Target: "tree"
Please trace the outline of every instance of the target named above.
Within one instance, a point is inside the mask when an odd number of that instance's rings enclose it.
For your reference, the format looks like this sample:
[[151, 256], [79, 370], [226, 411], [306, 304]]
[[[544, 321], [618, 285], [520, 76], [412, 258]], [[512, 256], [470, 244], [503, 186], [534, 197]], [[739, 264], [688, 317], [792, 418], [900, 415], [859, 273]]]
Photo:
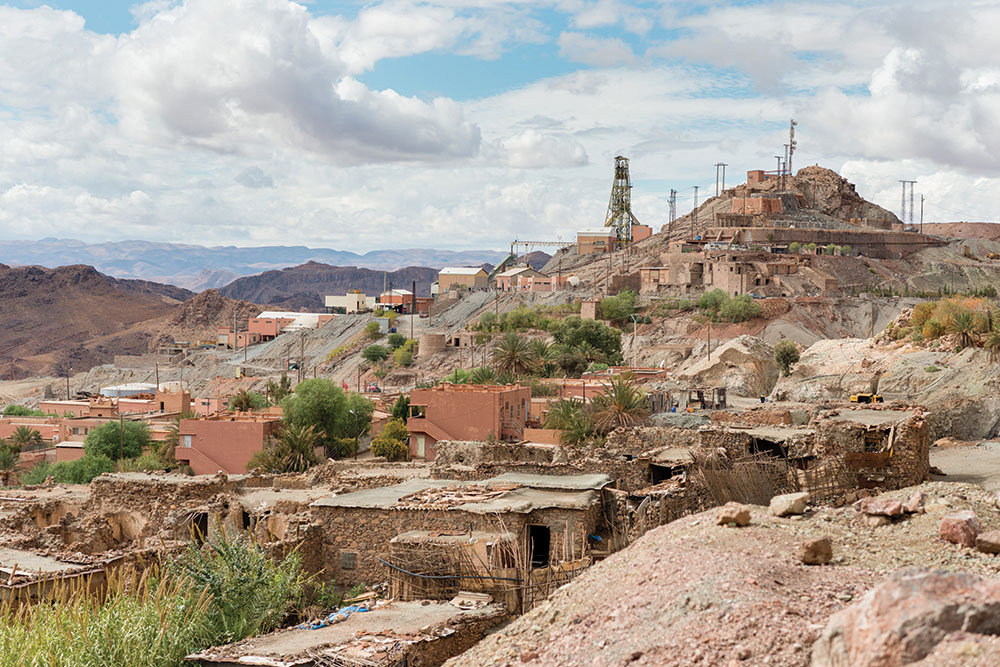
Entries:
[[632, 290], [624, 289], [615, 296], [605, 298], [599, 303], [598, 312], [599, 316], [603, 319], [618, 323], [623, 323], [629, 320], [630, 315], [635, 314], [638, 295]]
[[390, 348], [394, 350], [400, 347], [406, 342], [406, 338], [403, 334], [399, 333], [390, 333], [387, 338], [387, 342]]
[[780, 368], [783, 376], [789, 376], [792, 365], [799, 361], [800, 355], [797, 344], [789, 340], [782, 340], [777, 342], [774, 348], [774, 357]]
[[984, 348], [987, 349], [989, 362], [995, 364], [1000, 362], [1000, 326], [994, 323], [994, 328], [990, 330], [984, 342]]
[[495, 383], [497, 375], [491, 367], [485, 366], [472, 369], [469, 374], [469, 383], [482, 385]]
[[851, 246], [847, 245], [843, 245], [842, 247], [841, 245], [839, 250], [841, 255], [848, 256], [852, 253], [852, 249]]
[[393, 419], [387, 422], [380, 434], [382, 436], [389, 437], [398, 440], [409, 440], [409, 433], [403, 420]]
[[291, 381], [286, 372], [282, 372], [281, 376], [279, 381], [269, 380], [267, 386], [267, 391], [271, 402], [276, 405], [281, 403], [291, 392]]
[[266, 406], [266, 400], [262, 395], [242, 389], [230, 399], [229, 410], [239, 412], [249, 412], [257, 410], [263, 410]]
[[603, 394], [599, 394], [592, 399], [593, 421], [596, 430], [601, 433], [607, 433], [619, 427], [628, 427], [636, 425], [644, 421], [649, 414], [645, 394], [628, 376], [620, 375], [611, 379]]
[[762, 308], [753, 298], [745, 294], [730, 299], [728, 297], [719, 310], [719, 316], [724, 319], [733, 322], [742, 322], [760, 316], [762, 312]]
[[19, 448], [13, 447], [0, 440], [0, 485], [5, 486], [10, 486], [17, 478], [21, 468], [20, 456], [20, 452]]
[[369, 431], [375, 406], [373, 402], [359, 393], [348, 394], [346, 408], [347, 414], [346, 423], [340, 436], [356, 440]]
[[321, 443], [321, 437], [312, 426], [290, 425], [283, 428], [277, 437], [271, 436], [265, 445], [264, 449], [253, 456], [248, 464], [248, 469], [259, 467], [273, 473], [292, 473], [303, 472], [320, 462], [315, 450]]
[[831, 243], [826, 245], [824, 251], [826, 255], [832, 255], [836, 254], [839, 249], [837, 245]]
[[531, 348], [527, 340], [516, 333], [508, 332], [500, 340], [492, 352], [491, 359], [494, 367], [498, 374], [509, 373], [516, 375], [531, 372], [534, 361]]
[[29, 449], [33, 446], [43, 442], [43, 438], [40, 432], [23, 425], [17, 427], [13, 432], [9, 440], [10, 444], [17, 447], [21, 452]]
[[791, 254], [798, 254], [802, 248], [802, 244], [798, 242], [793, 242], [789, 244], [788, 249]]
[[558, 355], [580, 347], [582, 343], [586, 343], [601, 353], [602, 359], [592, 359], [614, 364], [621, 363], [621, 340], [622, 332], [595, 320], [584, 320], [577, 316], [570, 316], [556, 322], [550, 327], [550, 332], [557, 346], [554, 352]]
[[960, 347], [965, 348], [970, 346], [974, 343], [974, 338], [977, 334], [975, 320], [973, 313], [968, 310], [960, 310], [952, 314], [948, 321], [947, 330], [952, 333], [958, 334]]
[[27, 407], [15, 404], [11, 404], [6, 406], [3, 412], [3, 416], [45, 416], [44, 412], [40, 410], [28, 408]]
[[716, 313], [728, 299], [726, 292], [721, 289], [716, 289], [705, 293], [699, 298], [698, 307], [708, 313]]
[[380, 327], [378, 322], [372, 321], [367, 324], [364, 330], [364, 333], [366, 337], [373, 340], [381, 337]]
[[582, 445], [594, 437], [594, 428], [590, 411], [583, 403], [570, 399], [562, 399], [551, 404], [545, 418], [544, 424], [546, 428], [558, 429], [562, 431], [560, 438], [561, 444], [577, 446]]
[[285, 427], [295, 426], [302, 428], [312, 427], [318, 435], [321, 442], [328, 450], [335, 445], [335, 438], [346, 436], [345, 431], [349, 425], [348, 402], [347, 394], [338, 386], [326, 379], [308, 379], [298, 384], [293, 392], [283, 403]]
[[122, 458], [134, 458], [140, 456], [145, 448], [149, 447], [151, 440], [148, 426], [145, 422], [137, 421], [109, 421], [94, 429], [85, 437], [84, 450], [86, 456], [99, 457], [115, 460]]
[[405, 424], [409, 416], [410, 401], [408, 396], [400, 395], [394, 404], [392, 410], [392, 418], [401, 420]]
[[386, 360], [389, 356], [389, 349], [381, 345], [374, 344], [369, 346], [364, 349], [361, 356], [367, 361], [371, 363], [379, 363]]

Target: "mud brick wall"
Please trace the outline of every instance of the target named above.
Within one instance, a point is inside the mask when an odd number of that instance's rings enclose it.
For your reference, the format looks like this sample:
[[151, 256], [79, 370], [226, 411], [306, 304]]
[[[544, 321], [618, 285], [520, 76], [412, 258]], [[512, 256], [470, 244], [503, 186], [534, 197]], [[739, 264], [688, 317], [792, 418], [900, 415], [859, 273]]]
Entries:
[[[313, 511], [319, 546], [312, 563], [323, 570], [323, 579], [334, 579], [339, 586], [350, 586], [360, 583], [373, 584], [388, 579], [388, 568], [377, 559], [386, 557], [391, 539], [399, 534], [412, 530], [435, 531], [454, 534], [471, 530], [500, 532], [505, 531], [523, 536], [527, 524], [540, 524], [550, 527], [553, 558], [564, 558], [564, 545], [572, 543], [572, 552], [581, 555], [585, 541], [584, 529], [591, 530], [599, 518], [599, 507], [582, 510], [547, 509], [535, 511], [527, 515], [510, 513], [499, 516], [444, 509], [422, 510], [330, 507], [316, 506]], [[574, 534], [566, 536], [567, 525]]]
[[463, 618], [443, 625], [442, 629], [447, 627], [456, 631], [452, 634], [429, 641], [422, 641], [411, 645], [405, 653], [406, 664], [411, 667], [431, 667], [443, 664], [447, 660], [464, 652], [480, 641], [488, 630], [506, 620], [509, 616], [504, 612], [498, 612], [492, 615], [475, 617], [471, 619]]
[[666, 447], [697, 447], [700, 442], [698, 430], [678, 427], [665, 427], [649, 426], [626, 429], [618, 429], [609, 434], [605, 449], [610, 452], [636, 455], [643, 452]]

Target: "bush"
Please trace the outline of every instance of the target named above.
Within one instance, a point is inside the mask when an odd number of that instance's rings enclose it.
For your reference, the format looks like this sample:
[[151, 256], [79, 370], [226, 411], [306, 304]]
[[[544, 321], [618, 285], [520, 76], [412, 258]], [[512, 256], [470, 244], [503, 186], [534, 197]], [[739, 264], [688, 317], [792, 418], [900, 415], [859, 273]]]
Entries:
[[15, 404], [10, 404], [5, 407], [3, 411], [3, 416], [32, 416], [34, 417], [47, 416], [42, 410], [26, 408], [28, 407]]
[[410, 401], [408, 396], [400, 395], [397, 399], [393, 406], [392, 413], [393, 419], [399, 419], [405, 424], [409, 416], [409, 411]]
[[361, 356], [367, 361], [371, 363], [378, 363], [386, 360], [389, 355], [389, 349], [381, 345], [374, 344], [369, 346], [364, 349]]
[[408, 366], [412, 365], [414, 359], [417, 346], [417, 341], [409, 339], [401, 346], [395, 350], [393, 354], [394, 362], [399, 366]]
[[397, 440], [408, 440], [409, 434], [404, 421], [400, 419], [392, 419], [384, 426], [382, 431], [380, 434], [381, 437], [388, 437]]
[[339, 459], [354, 456], [358, 451], [358, 441], [354, 438], [336, 438], [331, 445], [328, 446], [326, 452], [329, 458]]
[[391, 333], [387, 338], [387, 342], [390, 348], [394, 350], [400, 347], [406, 342], [406, 338], [403, 334], [399, 333]]
[[937, 303], [932, 301], [925, 301], [915, 305], [912, 311], [911, 322], [915, 327], [922, 328], [925, 323], [932, 317], [937, 306]]
[[107, 457], [87, 455], [75, 461], [65, 461], [52, 463], [46, 462], [40, 463], [23, 475], [21, 480], [23, 484], [43, 484], [50, 475], [56, 483], [75, 484], [89, 484], [92, 479], [104, 473], [114, 472], [115, 468], [114, 461]]
[[380, 435], [373, 439], [371, 446], [372, 455], [379, 457], [383, 457], [389, 461], [402, 461], [408, 458], [409, 449], [407, 443], [402, 441]]
[[930, 373], [938, 372], [941, 369], [933, 365], [931, 365], [925, 368], [925, 372]]
[[802, 244], [798, 242], [790, 243], [788, 248], [790, 253], [794, 254], [798, 254], [802, 248]]
[[293, 551], [280, 560], [270, 558], [263, 547], [241, 534], [234, 537], [215, 538], [203, 547], [192, 542], [182, 556], [168, 565], [168, 571], [177, 578], [186, 580], [192, 595], [199, 595], [203, 592], [210, 596], [206, 617], [207, 645], [218, 645], [265, 633], [279, 627], [294, 607], [295, 603], [303, 598], [306, 579], [303, 574], [301, 553]]
[[369, 339], [375, 340], [381, 337], [380, 327], [378, 322], [373, 321], [368, 323], [365, 327], [364, 331], [364, 335]]
[[792, 365], [798, 362], [800, 358], [798, 347], [795, 343], [789, 340], [782, 340], [777, 342], [774, 348], [774, 357], [780, 368], [783, 376], [789, 376]]
[[704, 311], [709, 312], [717, 312], [728, 299], [726, 292], [720, 289], [716, 289], [709, 292], [704, 293], [700, 298], [698, 302], [698, 307]]
[[924, 339], [932, 340], [938, 338], [944, 334], [945, 328], [943, 324], [936, 319], [929, 319], [924, 324], [921, 330]]
[[616, 296], [604, 298], [598, 305], [598, 314], [600, 318], [618, 323], [623, 323], [629, 320], [630, 316], [635, 314], [638, 295], [633, 291], [626, 289], [619, 292]]
[[124, 459], [118, 463], [118, 472], [143, 472], [164, 470], [170, 467], [157, 454], [145, 454], [139, 457], [130, 459]]
[[832, 255], [836, 254], [839, 249], [837, 245], [830, 243], [825, 246], [824, 250], [824, 254], [828, 255]]
[[133, 421], [109, 421], [91, 431], [86, 437], [84, 443], [84, 451], [87, 456], [103, 457], [114, 460], [121, 458], [135, 458], [142, 455], [143, 451], [150, 445], [151, 440], [148, 426], [145, 422]]
[[724, 302], [719, 310], [719, 316], [724, 319], [734, 322], [742, 322], [760, 316], [762, 312], [761, 306], [748, 295], [741, 295]]

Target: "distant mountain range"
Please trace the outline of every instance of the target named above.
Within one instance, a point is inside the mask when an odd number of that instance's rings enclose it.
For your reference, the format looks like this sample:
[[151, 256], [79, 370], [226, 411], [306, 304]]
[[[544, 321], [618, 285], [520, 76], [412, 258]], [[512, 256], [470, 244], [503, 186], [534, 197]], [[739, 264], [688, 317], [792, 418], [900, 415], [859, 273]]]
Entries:
[[38, 265], [48, 267], [84, 264], [91, 265], [102, 273], [119, 278], [140, 279], [169, 284], [195, 291], [221, 287], [240, 277], [303, 264], [311, 261], [343, 267], [353, 267], [385, 271], [416, 266], [438, 268], [451, 265], [470, 266], [487, 263], [494, 264], [506, 256], [506, 252], [489, 250], [453, 251], [429, 249], [376, 250], [361, 254], [347, 251], [299, 246], [275, 246], [253, 247], [219, 246], [208, 247], [196, 245], [139, 241], [123, 241], [92, 244], [70, 239], [45, 238], [39, 241], [0, 241], [0, 263], [11, 265]]

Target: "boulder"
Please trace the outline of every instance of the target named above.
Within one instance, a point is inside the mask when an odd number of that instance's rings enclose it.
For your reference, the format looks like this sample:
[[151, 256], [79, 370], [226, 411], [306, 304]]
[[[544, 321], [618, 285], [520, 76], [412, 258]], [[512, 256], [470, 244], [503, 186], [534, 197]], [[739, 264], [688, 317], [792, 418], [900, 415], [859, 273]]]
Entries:
[[812, 667], [878, 667], [909, 664], [924, 659], [941, 642], [954, 632], [991, 635], [1000, 633], [1000, 582], [972, 574], [907, 568], [896, 572], [853, 604], [832, 616], [822, 634], [812, 647]]
[[945, 541], [969, 547], [975, 546], [977, 537], [982, 529], [975, 512], [968, 510], [964, 510], [943, 517], [939, 526], [939, 537]]
[[774, 358], [773, 349], [760, 338], [747, 335], [740, 335], [713, 349], [710, 357], [692, 356], [686, 364], [679, 369], [675, 379], [690, 386], [725, 386], [732, 395], [748, 396], [756, 398], [762, 393], [769, 395], [779, 378], [779, 368]]
[[770, 501], [769, 510], [772, 515], [780, 517], [803, 513], [809, 500], [809, 494], [806, 492], [800, 492], [775, 496]]
[[740, 527], [749, 525], [751, 519], [750, 508], [742, 504], [735, 502], [729, 502], [720, 509], [717, 515], [717, 525], [724, 525], [734, 524]]
[[891, 519], [887, 516], [879, 514], [874, 514], [870, 515], [865, 515], [865, 519], [866, 525], [873, 527], [878, 527], [891, 524]]
[[798, 557], [801, 562], [807, 565], [824, 565], [831, 561], [833, 556], [832, 543], [830, 537], [823, 537], [806, 540], [799, 548]]
[[975, 547], [981, 552], [991, 554], [1000, 554], [1000, 530], [992, 530], [981, 533], [975, 538]]
[[880, 497], [866, 498], [859, 501], [860, 511], [867, 515], [880, 515], [890, 517], [902, 516], [904, 509], [903, 504], [901, 501], [890, 498]]
[[910, 496], [904, 504], [903, 507], [904, 512], [911, 514], [924, 512], [924, 508], [926, 496], [922, 491], [917, 491]]

